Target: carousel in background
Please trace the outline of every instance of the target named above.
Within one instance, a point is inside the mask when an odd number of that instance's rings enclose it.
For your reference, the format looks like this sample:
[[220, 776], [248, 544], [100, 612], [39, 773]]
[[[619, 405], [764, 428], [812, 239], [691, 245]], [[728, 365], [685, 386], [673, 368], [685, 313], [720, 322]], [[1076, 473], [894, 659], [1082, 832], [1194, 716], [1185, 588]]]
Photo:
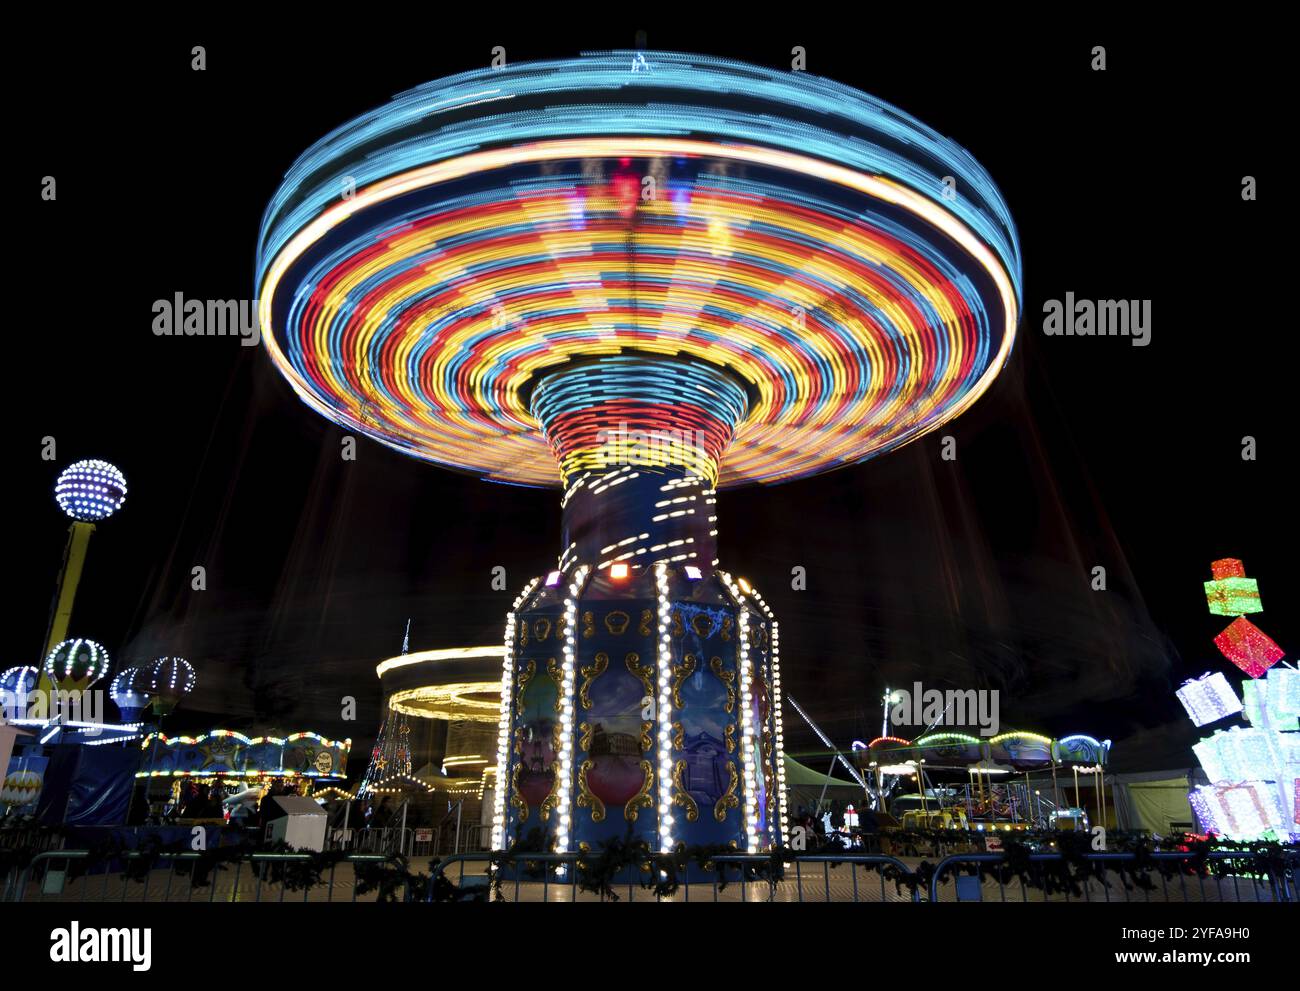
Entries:
[[496, 774], [496, 741], [500, 707], [502, 646], [456, 647], [410, 652], [409, 622], [401, 653], [376, 665], [383, 695], [383, 718], [370, 761], [355, 795], [369, 804], [388, 798], [405, 814], [412, 804], [431, 804], [433, 826], [448, 833], [437, 837], [454, 849], [477, 848], [490, 830]]
[[1112, 744], [1080, 733], [1056, 739], [1028, 731], [1013, 731], [985, 738], [954, 732], [928, 732], [914, 740], [885, 735], [866, 743], [854, 741], [853, 748], [872, 806], [907, 828], [944, 828], [1005, 831], [1044, 828], [1075, 830], [1089, 828], [1091, 809], [1098, 824], [1106, 823], [1108, 811], [1103, 777]]

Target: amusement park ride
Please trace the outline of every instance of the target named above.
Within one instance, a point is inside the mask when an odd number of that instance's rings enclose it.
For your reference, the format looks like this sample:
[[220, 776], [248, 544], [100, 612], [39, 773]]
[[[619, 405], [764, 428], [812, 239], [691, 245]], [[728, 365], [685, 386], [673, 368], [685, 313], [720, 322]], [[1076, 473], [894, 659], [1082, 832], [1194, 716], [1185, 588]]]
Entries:
[[492, 847], [534, 838], [564, 852], [630, 834], [661, 850], [719, 842], [757, 853], [787, 839], [779, 623], [753, 585], [719, 567], [719, 490], [798, 479], [895, 450], [957, 417], [987, 389], [1010, 355], [1021, 303], [1019, 242], [1007, 207], [986, 171], [963, 148], [895, 108], [830, 80], [698, 55], [619, 52], [470, 72], [418, 87], [329, 133], [294, 163], [264, 214], [257, 262], [260, 332], [270, 358], [305, 403], [344, 428], [424, 460], [503, 484], [561, 487], [562, 543], [557, 563], [526, 584], [505, 619]]

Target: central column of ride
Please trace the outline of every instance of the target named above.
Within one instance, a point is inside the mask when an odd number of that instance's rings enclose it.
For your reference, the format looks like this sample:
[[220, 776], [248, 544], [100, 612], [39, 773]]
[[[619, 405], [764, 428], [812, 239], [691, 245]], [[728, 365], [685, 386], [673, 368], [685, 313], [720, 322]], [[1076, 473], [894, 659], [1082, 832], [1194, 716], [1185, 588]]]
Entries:
[[564, 485], [562, 566], [581, 560], [600, 570], [621, 563], [638, 568], [660, 560], [710, 566], [716, 565], [716, 506], [714, 496], [720, 458], [749, 405], [743, 385], [722, 368], [679, 357], [622, 353], [564, 365], [541, 375], [531, 393], [530, 406], [556, 456]]
[[750, 404], [744, 384], [723, 368], [680, 356], [622, 352], [551, 368], [537, 377], [527, 400], [559, 462], [563, 484], [563, 546], [558, 568], [525, 589], [508, 617], [498, 758], [498, 812], [493, 847], [592, 851], [611, 840], [640, 840], [658, 852], [707, 847], [759, 852], [784, 839], [776, 622], [754, 590], [716, 569], [716, 486], [720, 459]]

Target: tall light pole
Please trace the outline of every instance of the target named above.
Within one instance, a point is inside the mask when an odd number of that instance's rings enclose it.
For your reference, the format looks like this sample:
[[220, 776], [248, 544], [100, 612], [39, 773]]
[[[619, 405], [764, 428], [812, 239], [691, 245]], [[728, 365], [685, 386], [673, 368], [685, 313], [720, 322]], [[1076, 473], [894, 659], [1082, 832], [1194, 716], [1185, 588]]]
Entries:
[[66, 638], [77, 588], [84, 565], [89, 540], [97, 522], [109, 517], [121, 507], [127, 494], [126, 480], [118, 468], [102, 460], [92, 459], [73, 463], [59, 475], [55, 487], [55, 499], [59, 506], [73, 521], [70, 525], [47, 631], [47, 640], [42, 656], [46, 656]]

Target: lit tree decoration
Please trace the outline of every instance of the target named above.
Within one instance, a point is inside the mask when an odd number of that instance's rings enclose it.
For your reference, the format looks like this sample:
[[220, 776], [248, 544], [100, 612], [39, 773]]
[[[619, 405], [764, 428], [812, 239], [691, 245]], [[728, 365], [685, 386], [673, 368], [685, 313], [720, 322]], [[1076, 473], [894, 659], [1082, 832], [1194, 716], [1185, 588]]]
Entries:
[[1252, 725], [1219, 730], [1192, 746], [1211, 783], [1195, 788], [1188, 797], [1202, 829], [1237, 841], [1269, 837], [1300, 841], [1300, 732], [1296, 731], [1300, 702], [1300, 672], [1291, 667], [1272, 668], [1285, 656], [1281, 648], [1243, 615], [1248, 612], [1262, 612], [1257, 584], [1246, 576], [1241, 560], [1223, 559], [1212, 563], [1213, 580], [1204, 584], [1211, 614], [1237, 617], [1214, 639], [1221, 652], [1249, 676], [1240, 700], [1222, 674], [1217, 673], [1186, 682], [1177, 694], [1197, 727], [1241, 712]]
[[[368, 766], [357, 788], [356, 795], [358, 800], [374, 793], [427, 792], [432, 790], [428, 785], [414, 777], [410, 741], [410, 727], [403, 711], [389, 707], [385, 711]], [[405, 657], [409, 652], [410, 622], [408, 618], [401, 654]]]
[[131, 688], [136, 692], [151, 696], [153, 708], [160, 715], [165, 715], [172, 711], [182, 698], [190, 694], [196, 686], [196, 676], [192, 665], [180, 656], [164, 656], [138, 669], [131, 682]]
[[110, 463], [95, 458], [73, 463], [59, 475], [55, 487], [55, 498], [59, 506], [69, 517], [81, 522], [94, 522], [108, 518], [121, 507], [127, 494], [126, 480], [121, 471]]
[[110, 659], [107, 650], [95, 641], [80, 639], [69, 639], [57, 644], [45, 659], [42, 670], [56, 686], [63, 690], [84, 689], [102, 679], [108, 671]]
[[140, 670], [133, 666], [124, 668], [115, 675], [110, 685], [110, 697], [121, 713], [122, 719], [126, 722], [137, 722], [143, 709], [149, 704], [150, 699], [149, 695], [136, 689], [134, 685]]

